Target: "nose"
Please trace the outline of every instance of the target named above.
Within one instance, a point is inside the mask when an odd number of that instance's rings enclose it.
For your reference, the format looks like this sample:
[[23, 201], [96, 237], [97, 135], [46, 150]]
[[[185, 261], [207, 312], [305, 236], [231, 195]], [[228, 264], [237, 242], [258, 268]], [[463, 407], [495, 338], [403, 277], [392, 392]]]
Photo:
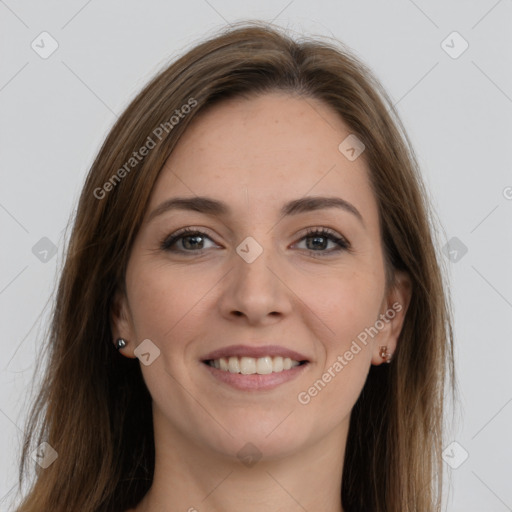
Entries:
[[218, 303], [222, 315], [232, 321], [235, 317], [243, 317], [245, 323], [252, 325], [266, 325], [275, 322], [281, 317], [288, 315], [292, 309], [292, 292], [286, 283], [286, 277], [272, 250], [267, 248], [252, 261], [241, 256], [236, 251], [232, 257], [233, 263], [232, 270], [225, 276], [222, 294]]

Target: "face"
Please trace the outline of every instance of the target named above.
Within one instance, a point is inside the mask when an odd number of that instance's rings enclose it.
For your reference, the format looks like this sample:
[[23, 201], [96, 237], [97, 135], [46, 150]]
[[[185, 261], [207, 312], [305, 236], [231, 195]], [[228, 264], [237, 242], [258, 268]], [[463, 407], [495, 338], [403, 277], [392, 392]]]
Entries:
[[[371, 189], [364, 153], [352, 162], [337, 148], [351, 132], [335, 112], [320, 101], [273, 93], [250, 99], [229, 100], [208, 110], [191, 125], [164, 166], [154, 188], [144, 222], [135, 240], [126, 273], [126, 294], [117, 296], [113, 324], [114, 334], [129, 340], [122, 354], [135, 358], [134, 349], [145, 339], [148, 365], [141, 364], [144, 378], [152, 397], [155, 425], [176, 440], [230, 456], [251, 442], [265, 458], [281, 457], [334, 437], [341, 440], [346, 434], [350, 413], [361, 391], [371, 364], [383, 363], [378, 347], [385, 346], [393, 353], [408, 302], [407, 287], [398, 286], [386, 292], [384, 263], [377, 205]], [[171, 207], [169, 199], [207, 197], [224, 207], [203, 202], [194, 209]], [[326, 204], [303, 201], [321, 197], [339, 200]], [[291, 358], [292, 369], [280, 369], [290, 363], [281, 358]]]

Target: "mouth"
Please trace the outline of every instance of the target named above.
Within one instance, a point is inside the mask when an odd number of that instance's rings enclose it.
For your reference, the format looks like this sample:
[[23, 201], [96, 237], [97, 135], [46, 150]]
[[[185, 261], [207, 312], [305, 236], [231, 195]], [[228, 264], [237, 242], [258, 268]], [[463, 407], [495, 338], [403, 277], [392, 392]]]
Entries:
[[289, 357], [275, 356], [266, 356], [257, 358], [245, 356], [241, 357], [233, 356], [207, 360], [202, 361], [209, 366], [225, 372], [247, 375], [257, 374], [260, 375], [266, 375], [274, 373], [279, 373], [290, 370], [297, 366], [307, 364], [306, 360], [298, 361]]
[[311, 361], [303, 355], [295, 351], [274, 345], [262, 346], [234, 345], [211, 352], [200, 360], [217, 382], [221, 382], [239, 390], [248, 391], [257, 391], [270, 390], [280, 385], [295, 379], [307, 369]]

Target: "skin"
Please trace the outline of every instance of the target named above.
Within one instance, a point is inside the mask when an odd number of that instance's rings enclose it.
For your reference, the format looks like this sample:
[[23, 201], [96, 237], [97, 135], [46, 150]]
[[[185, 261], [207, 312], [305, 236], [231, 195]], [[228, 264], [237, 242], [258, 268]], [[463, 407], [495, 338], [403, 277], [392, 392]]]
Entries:
[[[371, 365], [383, 364], [378, 347], [385, 345], [393, 354], [410, 298], [410, 281], [406, 274], [397, 274], [397, 286], [387, 291], [377, 204], [371, 189], [364, 154], [351, 163], [337, 148], [350, 131], [336, 113], [320, 101], [275, 92], [248, 99], [233, 99], [215, 106], [193, 122], [166, 163], [155, 186], [145, 220], [135, 240], [126, 273], [126, 296], [118, 292], [111, 315], [114, 338], [122, 337], [129, 342], [121, 352], [128, 358], [143, 339], [149, 339], [160, 349], [160, 356], [147, 366], [140, 364], [153, 401], [156, 458], [154, 482], [149, 492], [134, 510], [138, 512], [183, 511], [341, 511], [340, 486], [350, 413], [362, 389]], [[298, 377], [269, 391], [239, 391], [213, 378], [201, 360], [208, 352], [233, 344], [262, 345], [277, 344], [301, 352], [311, 361]], [[308, 390], [351, 346], [357, 335], [370, 326], [397, 301], [402, 308], [355, 356], [306, 406], [298, 402], [298, 394]], [[169, 197], [205, 195], [228, 203], [233, 215], [219, 217], [197, 212], [172, 210], [148, 220], [152, 211]], [[339, 196], [354, 205], [363, 217], [363, 223], [351, 213], [334, 207], [280, 218], [279, 210], [285, 202], [305, 196]], [[351, 251], [332, 252], [336, 244], [330, 241], [315, 253], [312, 237], [304, 238], [309, 228], [328, 227], [351, 242]], [[207, 238], [180, 240], [174, 247], [184, 253], [163, 251], [160, 242], [179, 229], [189, 226], [206, 233]], [[235, 249], [249, 235], [263, 248], [263, 253], [250, 264], [240, 257]], [[236, 453], [248, 443], [254, 445], [262, 458], [251, 468], [241, 463]]]

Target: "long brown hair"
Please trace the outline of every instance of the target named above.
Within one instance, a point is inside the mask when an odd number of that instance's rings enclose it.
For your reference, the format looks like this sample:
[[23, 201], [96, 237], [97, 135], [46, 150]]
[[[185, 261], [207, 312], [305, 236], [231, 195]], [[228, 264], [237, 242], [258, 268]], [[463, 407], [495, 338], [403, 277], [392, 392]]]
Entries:
[[91, 168], [82, 191], [57, 292], [48, 339], [48, 363], [40, 390], [29, 416], [20, 470], [20, 485], [33, 465], [31, 451], [45, 440], [59, 455], [48, 469], [39, 468], [17, 512], [121, 511], [136, 505], [151, 486], [154, 466], [154, 447], [151, 398], [144, 383], [138, 361], [122, 357], [113, 348], [110, 315], [114, 293], [123, 286], [126, 265], [159, 171], [191, 121], [207, 107], [227, 98], [279, 90], [321, 100], [335, 110], [366, 147], [364, 154], [370, 173], [370, 179], [378, 204], [388, 275], [392, 280], [394, 269], [407, 270], [413, 283], [412, 296], [392, 364], [373, 367], [352, 413], [340, 492], [346, 512], [359, 510], [376, 512], [437, 511], [441, 507], [443, 401], [447, 378], [453, 377], [452, 323], [449, 296], [436, 246], [434, 217], [411, 145], [389, 97], [372, 73], [339, 42], [293, 38], [270, 24], [244, 22], [241, 26], [232, 27], [199, 44], [156, 75], [132, 101], [110, 131]]

